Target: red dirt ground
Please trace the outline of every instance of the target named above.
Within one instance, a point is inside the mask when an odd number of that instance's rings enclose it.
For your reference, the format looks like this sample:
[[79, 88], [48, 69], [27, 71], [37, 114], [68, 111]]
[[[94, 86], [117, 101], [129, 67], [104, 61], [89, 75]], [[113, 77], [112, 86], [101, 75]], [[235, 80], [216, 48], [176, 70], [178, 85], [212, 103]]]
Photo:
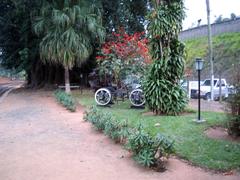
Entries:
[[8, 78], [0, 77], [0, 84], [3, 84], [11, 82], [12, 81]]
[[108, 180], [119, 180], [117, 179], [132, 180], [158, 179], [167, 180], [220, 180], [224, 179], [229, 180], [240, 180], [240, 174], [230, 175], [226, 176], [222, 174], [215, 174], [196, 167], [193, 167], [182, 161], [175, 158], [170, 159], [168, 165], [168, 169], [165, 173], [160, 173], [141, 167], [132, 160], [130, 153], [110, 140], [109, 138], [98, 132], [87, 122], [83, 121], [83, 108], [79, 108], [75, 114], [67, 111], [55, 102], [51, 92], [46, 92], [19, 91], [10, 94], [0, 105], [0, 180], [93, 180], [97, 179]]
[[209, 138], [218, 139], [226, 140], [236, 142], [240, 142], [240, 137], [236, 138], [229, 136], [229, 133], [228, 135], [227, 129], [226, 129], [222, 127], [214, 127], [212, 128], [211, 128], [205, 131], [206, 134]]

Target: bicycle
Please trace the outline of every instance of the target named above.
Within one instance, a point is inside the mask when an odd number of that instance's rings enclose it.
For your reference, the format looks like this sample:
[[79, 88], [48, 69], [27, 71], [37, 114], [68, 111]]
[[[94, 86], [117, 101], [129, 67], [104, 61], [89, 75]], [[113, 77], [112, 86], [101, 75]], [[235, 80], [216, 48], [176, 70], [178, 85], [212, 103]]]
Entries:
[[126, 84], [122, 83], [125, 85], [122, 85], [119, 89], [117, 86], [113, 86], [105, 87], [98, 89], [95, 93], [95, 100], [98, 105], [103, 106], [109, 105], [109, 104], [114, 102], [115, 101], [119, 98], [121, 98], [124, 102], [124, 98], [127, 97], [129, 98], [131, 104], [135, 107], [140, 107], [144, 105], [145, 104], [145, 100], [143, 92], [141, 88], [141, 85], [137, 83], [130, 84]]

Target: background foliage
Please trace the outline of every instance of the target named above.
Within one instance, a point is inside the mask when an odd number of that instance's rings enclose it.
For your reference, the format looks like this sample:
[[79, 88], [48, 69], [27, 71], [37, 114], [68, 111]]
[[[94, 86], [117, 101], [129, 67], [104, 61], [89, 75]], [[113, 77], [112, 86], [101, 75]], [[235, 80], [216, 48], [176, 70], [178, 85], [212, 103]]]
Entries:
[[99, 4], [94, 4], [94, 1], [75, 0], [52, 0], [51, 2], [43, 1], [44, 2], [39, 12], [38, 16], [35, 17], [33, 21], [34, 22], [33, 27], [35, 33], [40, 37], [41, 41], [39, 45], [40, 57], [43, 62], [49, 62], [49, 63], [62, 65], [64, 67], [65, 79], [65, 91], [70, 94], [69, 71], [75, 66], [81, 67], [84, 61], [86, 61], [92, 53], [94, 43], [99, 43], [103, 41], [105, 35], [104, 30], [102, 26], [102, 22], [101, 13], [99, 9]]
[[144, 32], [140, 33], [137, 32], [132, 35], [127, 34], [123, 29], [118, 33], [112, 33], [112, 35], [108, 37], [108, 39], [101, 47], [97, 57], [96, 56], [100, 75], [103, 79], [110, 75], [112, 81], [119, 85], [120, 80], [124, 79], [127, 75], [137, 75], [138, 77], [142, 76], [151, 62], [148, 51], [147, 44], [147, 40], [145, 36]]
[[29, 71], [31, 67], [32, 63], [35, 59], [38, 53], [38, 45], [39, 41], [36, 38], [32, 31], [32, 26], [31, 21], [35, 11], [40, 5], [40, 1], [34, 0], [30, 1], [24, 0], [19, 1], [15, 0], [3, 0], [0, 4], [0, 46], [2, 53], [1, 57], [2, 61], [2, 65], [7, 68], [13, 68], [19, 71], [23, 70]]
[[[40, 60], [39, 47], [40, 39], [32, 32], [33, 22], [44, 2], [48, 2], [52, 5], [54, 1], [50, 0], [2, 0], [0, 4], [0, 48], [2, 52], [1, 59], [3, 66], [10, 69], [14, 68], [18, 71], [26, 71], [27, 75], [28, 85], [32, 87], [41, 87], [52, 84], [58, 84], [62, 83], [64, 79], [63, 74], [63, 68], [59, 65], [48, 63], [43, 64]], [[137, 31], [143, 31], [144, 27], [145, 17], [147, 10], [147, 0], [101, 0], [99, 1], [94, 0], [90, 1], [84, 1], [99, 7], [102, 14], [102, 22], [107, 32], [119, 31], [120, 27], [124, 27], [128, 33], [132, 34]], [[79, 77], [81, 72], [86, 79], [86, 77], [96, 64], [95, 61], [96, 49], [100, 45], [94, 41], [92, 45], [92, 52], [86, 62], [82, 64], [82, 69], [74, 66], [72, 72], [70, 70], [71, 80], [79, 83]], [[57, 2], [61, 2], [61, 0], [54, 0]]]
[[144, 29], [145, 19], [145, 15], [146, 15], [148, 10], [147, 8], [148, 0], [101, 0], [102, 2], [104, 15], [103, 13], [103, 21], [105, 28], [106, 26], [107, 33], [116, 32], [117, 32], [122, 28], [124, 28], [128, 34], [132, 34], [136, 32], [142, 32]]
[[[225, 33], [227, 34], [218, 35], [213, 37], [213, 43], [214, 69], [214, 73], [217, 78], [221, 72], [222, 74], [222, 78], [226, 78], [229, 84], [234, 84], [233, 80], [232, 73], [239, 63], [240, 53], [240, 33]], [[189, 69], [193, 69], [194, 65], [195, 57], [201, 57], [205, 59], [203, 72], [202, 73], [203, 78], [209, 78], [209, 62], [207, 61], [208, 53], [207, 46], [208, 48], [207, 42], [207, 38], [198, 38], [194, 39], [185, 41], [187, 53], [186, 62], [186, 64]]]

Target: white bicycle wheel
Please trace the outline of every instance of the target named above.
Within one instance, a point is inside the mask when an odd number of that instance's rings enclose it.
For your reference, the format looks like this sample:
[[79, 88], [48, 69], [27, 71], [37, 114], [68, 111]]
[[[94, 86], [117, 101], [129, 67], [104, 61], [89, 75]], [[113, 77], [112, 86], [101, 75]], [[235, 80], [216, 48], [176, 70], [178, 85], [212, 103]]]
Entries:
[[109, 104], [109, 103], [111, 100], [111, 92], [106, 88], [101, 88], [97, 90], [95, 94], [95, 100], [98, 105], [104, 106], [108, 104]]
[[133, 89], [135, 90], [131, 91], [129, 98], [130, 101], [132, 105], [139, 107], [139, 106], [143, 106], [145, 104], [145, 100], [143, 92], [141, 89]]

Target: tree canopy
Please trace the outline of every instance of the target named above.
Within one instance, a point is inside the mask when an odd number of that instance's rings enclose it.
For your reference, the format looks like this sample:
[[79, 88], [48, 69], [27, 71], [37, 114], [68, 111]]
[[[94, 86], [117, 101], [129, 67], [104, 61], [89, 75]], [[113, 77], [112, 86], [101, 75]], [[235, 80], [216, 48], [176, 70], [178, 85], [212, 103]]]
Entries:
[[40, 11], [40, 16], [37, 16], [34, 21], [34, 25], [33, 25], [35, 33], [41, 36], [40, 49], [40, 56], [41, 60], [49, 62], [55, 64], [59, 64], [63, 66], [65, 70], [65, 82], [66, 92], [70, 93], [69, 73], [69, 69], [72, 69], [74, 65], [80, 65], [89, 57], [92, 52], [93, 47], [92, 45], [94, 41], [98, 40], [102, 42], [104, 37], [104, 30], [101, 23], [101, 14], [98, 8], [93, 3], [93, 2], [81, 0], [76, 1], [70, 0], [57, 0], [59, 1], [44, 2], [42, 7]]
[[104, 12], [103, 17], [103, 21], [104, 25], [106, 28], [107, 32], [118, 31], [120, 27], [121, 28], [124, 28], [127, 33], [142, 32], [144, 29], [145, 20], [145, 16], [147, 13], [147, 8], [148, 0], [102, 0], [103, 12]]
[[[95, 28], [94, 23], [90, 23], [95, 17], [97, 17], [95, 21], [101, 21], [106, 32], [118, 32], [120, 28], [124, 28], [126, 32], [132, 34], [137, 31], [143, 31], [145, 23], [145, 16], [147, 12], [147, 0], [94, 0], [86, 1], [71, 0], [71, 6], [79, 2], [82, 3], [83, 7], [90, 7], [95, 6], [94, 12], [87, 18], [88, 24], [87, 26], [81, 26], [85, 28], [83, 29], [78, 28], [83, 22], [74, 22], [76, 23], [74, 27], [69, 29], [65, 36], [58, 39], [56, 34], [54, 35], [48, 32], [53, 31], [52, 26], [51, 18], [48, 19], [49, 23], [40, 21], [40, 18], [44, 18], [47, 12], [54, 7], [59, 6], [58, 11], [53, 11], [56, 17], [55, 22], [66, 21], [63, 23], [69, 23], [65, 15], [70, 16], [77, 13], [77, 8], [75, 7], [72, 13], [68, 12], [64, 15], [61, 11], [68, 1], [58, 0], [2, 0], [0, 6], [0, 48], [2, 52], [1, 58], [2, 60], [2, 65], [8, 68], [12, 68], [17, 69], [17, 71], [25, 70], [27, 72], [28, 84], [33, 87], [40, 87], [50, 83], [50, 84], [61, 83], [63, 80], [63, 66], [52, 62], [55, 61], [61, 61], [70, 68], [74, 67], [70, 74], [77, 74], [76, 70], [79, 71], [79, 62], [86, 68], [82, 69], [84, 72], [96, 63], [94, 63], [95, 59], [96, 49], [99, 45], [99, 40], [95, 41], [93, 37], [101, 32], [92, 29], [95, 33], [86, 33], [85, 30], [88, 29]], [[66, 43], [69, 43], [80, 51], [81, 48], [81, 61], [79, 60], [80, 55], [73, 51], [72, 50], [59, 53], [57, 58], [47, 42], [47, 40], [52, 38], [56, 40], [51, 42], [59, 45], [55, 47], [55, 51], [65, 47]], [[81, 37], [77, 38], [69, 38], [75, 36], [77, 28], [84, 32]], [[86, 46], [77, 43], [80, 38], [84, 41]], [[43, 63], [40, 59], [50, 58], [51, 55], [51, 61], [46, 61]], [[43, 9], [42, 7], [48, 3], [48, 8]], [[84, 11], [92, 9], [90, 8], [83, 8]], [[46, 37], [43, 42], [42, 37]], [[35, 33], [36, 31], [39, 36], [38, 37]], [[50, 47], [51, 51], [47, 51]], [[87, 61], [84, 63], [84, 59]], [[35, 25], [39, 22], [37, 26]]]

